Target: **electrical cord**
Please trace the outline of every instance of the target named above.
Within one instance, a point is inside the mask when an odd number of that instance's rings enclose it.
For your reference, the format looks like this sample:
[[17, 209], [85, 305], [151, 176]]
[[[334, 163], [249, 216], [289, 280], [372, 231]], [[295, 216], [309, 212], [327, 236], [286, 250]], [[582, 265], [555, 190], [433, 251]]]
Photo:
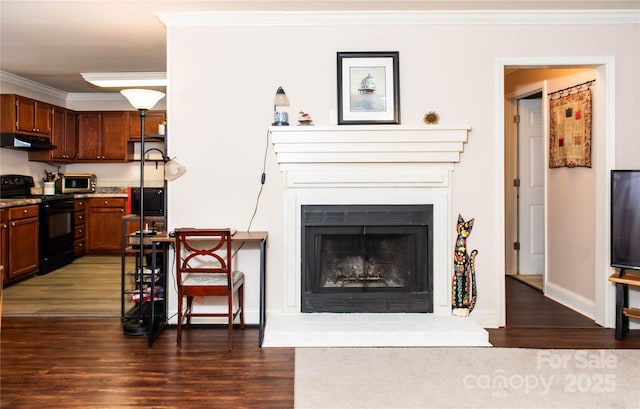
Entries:
[[[266, 133], [266, 139], [265, 137], [266, 142], [263, 160], [263, 166], [260, 183], [260, 187], [256, 199], [256, 201], [253, 213], [250, 219], [249, 224], [246, 231], [250, 233], [251, 226], [257, 212], [261, 195], [266, 179], [266, 163], [269, 144], [269, 129]], [[232, 259], [236, 255], [239, 250], [244, 246], [245, 242], [242, 242], [238, 248], [233, 252]]]
[[263, 168], [261, 176], [261, 182], [256, 201], [255, 207], [248, 226], [247, 231], [248, 232], [250, 231], [253, 220], [257, 212], [260, 198], [266, 179], [266, 163], [269, 143], [268, 145], [268, 138], [269, 132], [267, 129], [266, 138], [265, 138], [266, 142], [263, 161]]

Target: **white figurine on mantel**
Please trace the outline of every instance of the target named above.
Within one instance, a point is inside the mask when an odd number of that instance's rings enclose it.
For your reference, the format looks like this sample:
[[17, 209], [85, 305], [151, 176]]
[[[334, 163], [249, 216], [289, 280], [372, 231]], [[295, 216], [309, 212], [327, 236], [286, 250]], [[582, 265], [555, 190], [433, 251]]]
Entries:
[[303, 110], [299, 111], [298, 118], [299, 125], [313, 125], [312, 123], [312, 119], [310, 115], [310, 114], [304, 112]]

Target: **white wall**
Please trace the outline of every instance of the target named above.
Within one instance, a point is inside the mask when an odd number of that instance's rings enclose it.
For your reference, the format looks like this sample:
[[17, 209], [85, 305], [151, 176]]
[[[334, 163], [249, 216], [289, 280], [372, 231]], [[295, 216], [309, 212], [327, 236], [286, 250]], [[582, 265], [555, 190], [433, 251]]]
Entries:
[[[267, 128], [272, 120], [272, 101], [277, 86], [283, 86], [291, 102], [290, 115], [293, 119], [300, 108], [310, 113], [317, 124], [329, 124], [336, 110], [336, 51], [398, 50], [400, 54], [401, 119], [403, 124], [419, 124], [425, 111], [436, 110], [440, 116], [440, 123], [469, 123], [473, 128], [461, 161], [453, 172], [452, 230], [459, 212], [466, 218], [475, 218], [474, 230], [469, 239], [469, 248], [477, 248], [478, 303], [472, 317], [488, 327], [504, 323], [502, 285], [504, 273], [503, 227], [502, 134], [495, 119], [500, 117], [496, 84], [503, 76], [496, 76], [496, 61], [505, 57], [558, 56], [581, 58], [587, 56], [610, 56], [616, 60], [615, 105], [623, 108], [615, 114], [616, 143], [617, 153], [629, 148], [639, 154], [637, 139], [639, 128], [636, 112], [640, 111], [638, 97], [639, 46], [638, 24], [507, 24], [503, 25], [441, 24], [427, 17], [422, 24], [417, 13], [397, 17], [396, 24], [314, 24], [314, 15], [304, 17], [302, 24], [278, 24], [276, 15], [263, 20], [248, 18], [229, 25], [214, 15], [200, 14], [192, 18], [168, 14], [161, 16], [168, 25], [169, 115], [170, 151], [190, 168], [185, 176], [172, 183], [169, 207], [170, 226], [228, 226], [246, 230], [255, 205], [263, 163]], [[268, 258], [268, 310], [282, 310], [282, 283], [275, 278], [282, 269], [282, 216], [281, 179], [270, 145], [266, 159], [267, 178], [252, 229], [269, 231]], [[629, 166], [640, 167], [638, 159], [624, 153]]]
[[[493, 20], [482, 14], [479, 24], [469, 24], [477, 15], [459, 14], [400, 13], [386, 12], [382, 15], [350, 13], [296, 15], [288, 13], [233, 15], [203, 13], [187, 16], [166, 13], [160, 17], [168, 24], [168, 64], [170, 81], [166, 103], [169, 113], [169, 152], [189, 168], [186, 175], [170, 184], [169, 226], [228, 226], [246, 231], [256, 205], [265, 155], [266, 181], [251, 230], [269, 230], [268, 255], [268, 309], [278, 311], [282, 309], [282, 283], [273, 279], [282, 268], [283, 254], [289, 250], [282, 247], [282, 215], [281, 178], [266, 132], [272, 120], [272, 100], [277, 86], [283, 86], [293, 106], [288, 109], [294, 124], [297, 110], [309, 111], [317, 124], [330, 124], [336, 116], [336, 51], [400, 51], [401, 123], [418, 125], [426, 111], [437, 110], [443, 124], [469, 123], [473, 127], [461, 161], [453, 171], [452, 230], [458, 213], [476, 220], [468, 245], [479, 250], [477, 261], [479, 300], [472, 318], [490, 327], [504, 323], [503, 277], [504, 273], [503, 224], [503, 135], [499, 123], [502, 73], [497, 74], [497, 61], [525, 59], [529, 57], [610, 60], [615, 62], [615, 71], [610, 73], [615, 85], [609, 105], [616, 107], [610, 119], [599, 113], [599, 119], [614, 121], [606, 138], [615, 139], [614, 168], [640, 168], [639, 114], [640, 26], [636, 21], [632, 24], [587, 23], [592, 16], [557, 22], [553, 15], [538, 13], [524, 17], [513, 12]], [[2, 82], [0, 92], [20, 94], [77, 110], [130, 109], [126, 101], [109, 98], [87, 99], [77, 95], [62, 96]], [[137, 176], [137, 164], [68, 165], [70, 171], [94, 170], [104, 183], [128, 185]], [[0, 149], [0, 173], [27, 173], [39, 178], [44, 164], [26, 161], [26, 153]], [[249, 309], [256, 309], [257, 254], [255, 250], [239, 256], [239, 266], [249, 275]], [[607, 281], [595, 279], [595, 292], [610, 291]], [[597, 248], [596, 258], [607, 258], [606, 249]], [[613, 305], [595, 305], [607, 309], [610, 318]], [[609, 272], [595, 271], [604, 278]], [[597, 232], [605, 228], [597, 222]], [[578, 292], [588, 294], [591, 290], [583, 289]]]

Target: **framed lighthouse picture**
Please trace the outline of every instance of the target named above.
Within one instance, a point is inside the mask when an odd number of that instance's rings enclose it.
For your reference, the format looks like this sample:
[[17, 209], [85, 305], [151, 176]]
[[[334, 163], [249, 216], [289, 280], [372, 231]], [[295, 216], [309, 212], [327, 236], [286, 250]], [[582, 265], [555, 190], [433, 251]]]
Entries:
[[399, 52], [393, 52], [337, 52], [337, 59], [338, 125], [361, 124], [400, 124], [399, 69]]

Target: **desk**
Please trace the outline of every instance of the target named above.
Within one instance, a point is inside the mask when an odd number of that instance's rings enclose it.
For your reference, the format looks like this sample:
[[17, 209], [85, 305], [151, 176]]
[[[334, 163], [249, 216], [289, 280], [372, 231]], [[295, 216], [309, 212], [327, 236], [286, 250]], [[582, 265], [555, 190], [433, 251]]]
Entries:
[[[259, 336], [258, 345], [262, 347], [266, 322], [266, 249], [265, 251], [268, 232], [264, 231], [255, 231], [251, 232], [241, 231], [237, 231], [232, 237], [232, 243], [239, 243], [250, 242], [259, 244], [260, 254], [260, 259], [259, 308]], [[161, 232], [151, 238], [156, 243], [175, 243], [175, 238], [168, 235], [168, 232]]]

